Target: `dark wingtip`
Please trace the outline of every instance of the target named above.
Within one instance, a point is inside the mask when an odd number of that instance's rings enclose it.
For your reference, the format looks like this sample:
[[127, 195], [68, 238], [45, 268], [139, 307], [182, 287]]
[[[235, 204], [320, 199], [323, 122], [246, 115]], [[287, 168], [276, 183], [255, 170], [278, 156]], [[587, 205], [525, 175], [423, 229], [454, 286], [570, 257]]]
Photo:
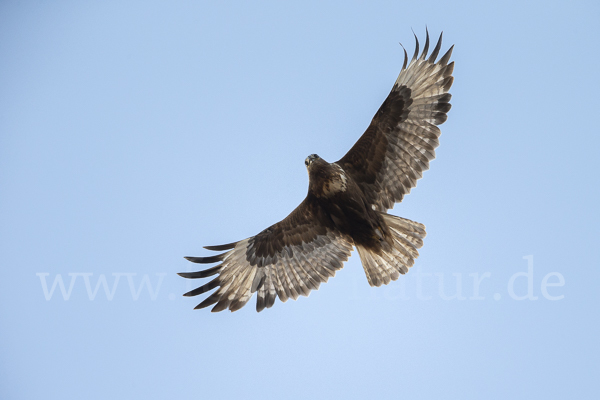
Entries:
[[401, 70], [404, 70], [406, 68], [408, 59], [407, 51], [406, 50], [402, 44], [403, 43], [399, 43], [403, 49], [404, 54], [404, 58], [403, 65]]
[[199, 287], [184, 294], [183, 296], [188, 297], [190, 297], [198, 295], [204, 293], [213, 289], [217, 287], [218, 286], [220, 286], [219, 277], [217, 277], [211, 281]]
[[214, 256], [208, 257], [187, 257], [189, 256], [183, 257], [187, 260], [191, 262], [198, 263], [212, 263], [222, 261], [227, 253], [222, 253], [222, 254]]
[[207, 307], [215, 303], [219, 300], [220, 296], [219, 292], [215, 292], [195, 307], [193, 308], [196, 309], [202, 309]]
[[448, 62], [451, 56], [453, 51], [454, 45], [452, 45], [449, 49], [442, 57], [439, 61], [438, 64], [442, 65], [446, 65]]
[[235, 242], [227, 244], [212, 246], [204, 246], [205, 249], [213, 251], [221, 251], [233, 249], [238, 242]]
[[442, 42], [443, 30], [440, 34], [438, 41], [435, 47], [428, 60], [431, 63], [435, 63], [435, 60], [437, 57], [441, 48]]
[[211, 309], [211, 312], [215, 313], [216, 312], [220, 312], [225, 310], [230, 306], [231, 302], [230, 300], [222, 299]]
[[178, 275], [184, 278], [191, 279], [195, 279], [208, 277], [213, 275], [219, 272], [222, 266], [222, 264], [205, 270], [194, 272], [186, 272], [178, 273]]
[[425, 59], [426, 56], [429, 48], [429, 35], [428, 30], [426, 25], [426, 41], [422, 52], [420, 58], [421, 60]]
[[416, 34], [412, 28], [411, 29], [415, 38], [416, 44], [415, 51], [411, 60], [411, 62], [417, 59], [419, 52], [419, 43], [418, 38]]

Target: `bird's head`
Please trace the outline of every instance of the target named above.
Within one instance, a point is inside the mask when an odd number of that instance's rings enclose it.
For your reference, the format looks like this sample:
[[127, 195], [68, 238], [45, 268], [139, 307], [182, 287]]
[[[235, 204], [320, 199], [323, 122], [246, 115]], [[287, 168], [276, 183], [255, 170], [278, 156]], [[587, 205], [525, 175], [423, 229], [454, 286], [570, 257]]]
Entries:
[[320, 157], [316, 154], [310, 154], [305, 160], [305, 164], [308, 170], [309, 169], [310, 169], [312, 163], [318, 160], [320, 160]]

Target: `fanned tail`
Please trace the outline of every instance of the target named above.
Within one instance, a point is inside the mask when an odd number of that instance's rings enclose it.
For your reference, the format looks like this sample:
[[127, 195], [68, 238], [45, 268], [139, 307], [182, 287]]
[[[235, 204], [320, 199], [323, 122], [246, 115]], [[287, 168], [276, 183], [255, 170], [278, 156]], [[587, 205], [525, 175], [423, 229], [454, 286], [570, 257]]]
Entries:
[[384, 241], [380, 249], [377, 250], [369, 249], [359, 245], [356, 246], [362, 262], [369, 284], [378, 287], [391, 281], [397, 280], [400, 274], [405, 274], [412, 265], [419, 254], [417, 250], [423, 246], [423, 239], [426, 235], [425, 226], [417, 222], [384, 213], [380, 213], [388, 227], [392, 235], [392, 243], [391, 245]]

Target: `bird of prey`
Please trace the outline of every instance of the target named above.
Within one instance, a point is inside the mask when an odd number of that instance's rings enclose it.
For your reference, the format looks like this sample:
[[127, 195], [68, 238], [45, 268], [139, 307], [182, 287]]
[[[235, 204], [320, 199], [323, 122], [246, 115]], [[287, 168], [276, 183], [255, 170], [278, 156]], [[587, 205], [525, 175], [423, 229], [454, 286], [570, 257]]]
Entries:
[[315, 154], [308, 155], [305, 162], [309, 177], [308, 194], [301, 204], [284, 219], [252, 237], [229, 244], [204, 247], [211, 251], [225, 251], [218, 255], [206, 257], [184, 257], [189, 261], [202, 264], [219, 263], [211, 268], [196, 272], [178, 273], [185, 278], [204, 278], [217, 275], [213, 280], [183, 295], [194, 296], [219, 288], [196, 306], [196, 310], [215, 304], [211, 311], [238, 310], [257, 292], [256, 311], [272, 307], [277, 296], [283, 302], [301, 295], [307, 296], [341, 268], [356, 246], [369, 284], [377, 287], [395, 280], [413, 265], [426, 233], [423, 224], [385, 213], [413, 189], [434, 156], [439, 143], [440, 129], [436, 126], [446, 122], [451, 96], [448, 92], [453, 82], [453, 62], [449, 63], [453, 46], [436, 62], [442, 44], [442, 34], [430, 56], [428, 32], [424, 48], [419, 56], [419, 41], [415, 34], [416, 48], [410, 63], [404, 49], [404, 63], [391, 91], [375, 115], [365, 132], [348, 152], [338, 161], [331, 164]]

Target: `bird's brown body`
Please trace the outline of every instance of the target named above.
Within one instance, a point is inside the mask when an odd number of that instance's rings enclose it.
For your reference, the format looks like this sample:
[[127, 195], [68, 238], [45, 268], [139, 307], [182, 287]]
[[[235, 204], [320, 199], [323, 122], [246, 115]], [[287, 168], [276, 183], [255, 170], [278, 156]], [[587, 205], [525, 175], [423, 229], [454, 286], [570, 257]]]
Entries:
[[355, 245], [360, 245], [378, 253], [381, 248], [381, 242], [389, 238], [389, 230], [383, 218], [368, 203], [367, 198], [351, 176], [344, 171], [337, 163], [329, 163], [315, 155], [315, 159], [307, 166], [309, 173], [309, 192], [307, 198], [317, 203], [325, 212], [324, 217], [330, 220], [336, 229], [350, 237]]

